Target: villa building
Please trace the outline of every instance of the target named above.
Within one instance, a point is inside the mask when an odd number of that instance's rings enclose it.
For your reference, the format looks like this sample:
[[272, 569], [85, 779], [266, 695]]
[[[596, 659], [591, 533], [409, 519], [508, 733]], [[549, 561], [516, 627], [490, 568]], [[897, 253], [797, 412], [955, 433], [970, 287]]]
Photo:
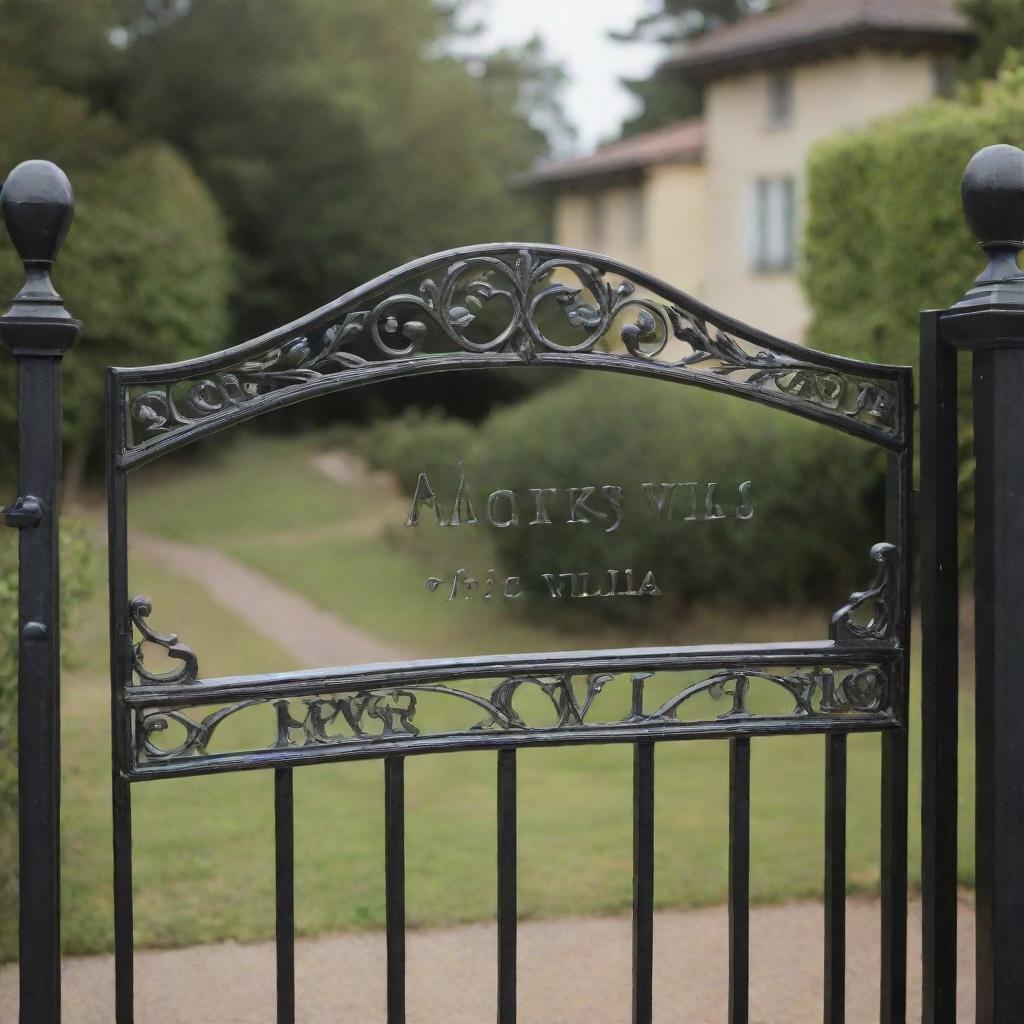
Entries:
[[664, 62], [658, 73], [679, 76], [704, 87], [704, 118], [681, 121], [601, 147], [593, 154], [545, 166], [525, 177], [525, 187], [546, 192], [553, 201], [553, 239], [560, 244], [601, 251], [648, 270], [715, 306], [783, 337], [802, 341], [809, 313], [796, 275], [806, 166], [811, 149], [820, 140], [950, 91], [957, 61], [971, 43], [970, 31], [954, 0], [792, 0], [777, 10], [749, 17], [690, 42]]

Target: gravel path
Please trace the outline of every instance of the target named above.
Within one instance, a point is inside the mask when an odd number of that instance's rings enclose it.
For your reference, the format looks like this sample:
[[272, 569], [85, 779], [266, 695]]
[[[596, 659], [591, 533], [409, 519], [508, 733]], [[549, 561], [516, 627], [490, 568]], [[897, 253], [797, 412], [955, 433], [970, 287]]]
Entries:
[[[522, 923], [519, 941], [519, 1020], [525, 1024], [625, 1024], [629, 1019], [630, 924], [627, 917]], [[275, 1016], [274, 944], [220, 944], [175, 950], [139, 952], [136, 962], [137, 1024], [271, 1024]], [[408, 1020], [410, 1024], [477, 1024], [494, 1019], [496, 945], [493, 924], [410, 931], [408, 943]], [[817, 1024], [821, 1019], [821, 907], [811, 902], [753, 909], [751, 916], [751, 1024]], [[724, 907], [660, 913], [656, 916], [655, 1021], [685, 1024], [725, 1021], [728, 941]], [[365, 1024], [384, 1020], [384, 942], [381, 933], [351, 933], [297, 941], [296, 958], [297, 1019], [305, 1024]], [[878, 907], [875, 901], [852, 899], [848, 905], [847, 1021], [851, 1024], [878, 1022]], [[111, 956], [67, 958], [64, 968], [64, 1024], [111, 1024], [113, 1017]], [[969, 904], [961, 902], [960, 1024], [974, 1020], [972, 962], [974, 919]], [[920, 905], [912, 903], [910, 921], [909, 1021], [919, 1021]], [[0, 1024], [16, 1022], [16, 968], [0, 967]]]

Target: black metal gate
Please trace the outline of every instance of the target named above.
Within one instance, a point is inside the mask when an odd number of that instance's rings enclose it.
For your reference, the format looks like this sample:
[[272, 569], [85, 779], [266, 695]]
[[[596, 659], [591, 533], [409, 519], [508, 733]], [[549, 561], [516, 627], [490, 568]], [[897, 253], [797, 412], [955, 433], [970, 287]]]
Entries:
[[[169, 366], [111, 370], [108, 378], [110, 543], [114, 718], [118, 1005], [122, 1021], [131, 1013], [131, 911], [130, 796], [132, 784], [173, 776], [264, 768], [275, 769], [278, 884], [279, 1020], [293, 1019], [292, 770], [301, 764], [369, 757], [384, 761], [388, 1019], [404, 1020], [404, 757], [415, 754], [485, 748], [498, 751], [498, 1019], [514, 1020], [516, 985], [516, 750], [533, 745], [629, 742], [634, 743], [634, 1020], [652, 1019], [654, 746], [661, 740], [717, 736], [730, 742], [730, 988], [733, 1022], [747, 1019], [750, 744], [753, 737], [809, 732], [826, 734], [827, 841], [826, 1008], [830, 1020], [842, 1012], [844, 973], [846, 735], [853, 730], [883, 732], [883, 1017], [898, 1020], [904, 1000], [909, 517], [912, 425], [911, 370], [829, 357], [777, 341], [707, 309], [687, 296], [631, 268], [591, 254], [544, 246], [477, 246], [432, 256], [376, 280], [297, 323], [223, 353]], [[160, 636], [147, 623], [151, 607], [127, 591], [126, 481], [131, 470], [221, 429], [288, 403], [385, 379], [493, 366], [574, 367], [638, 374], [716, 390], [775, 407], [867, 439], [888, 453], [887, 533], [865, 559], [865, 578], [875, 580], [832, 617], [828, 639], [799, 644], [597, 651], [468, 658], [212, 680], [200, 679], [196, 657], [171, 636]], [[432, 735], [418, 729], [415, 703], [429, 693], [479, 705], [483, 720], [467, 732]], [[255, 705], [274, 723], [265, 749], [207, 751], [220, 722]], [[467, 295], [503, 304], [506, 316], [491, 338], [471, 340], [466, 331]], [[516, 690], [537, 686], [549, 695], [558, 712], [557, 726], [532, 726], [513, 707]], [[620, 721], [593, 721], [588, 709], [595, 693], [607, 687], [630, 687], [632, 712]], [[788, 717], [759, 717], [747, 709], [747, 690], [753, 686], [782, 687], [793, 700]], [[698, 669], [706, 676], [660, 705], [644, 693], [652, 675]], [[722, 694], [728, 706], [714, 721], [684, 722], [676, 712], [688, 699], [710, 690]], [[140, 636], [182, 661], [178, 672], [156, 679], [142, 661]], [[549, 339], [540, 319], [547, 302], [579, 327], [569, 345]], [[484, 697], [460, 684], [489, 679]], [[182, 742], [160, 742], [174, 724]], [[351, 350], [368, 339], [373, 342], [365, 357]]]
[[[777, 735], [824, 734], [825, 841], [824, 1020], [844, 1020], [847, 736], [872, 731], [882, 737], [880, 1021], [905, 1020], [909, 630], [914, 405], [911, 368], [864, 363], [791, 345], [733, 320], [644, 273], [598, 255], [545, 245], [502, 244], [470, 247], [427, 257], [366, 284], [295, 323], [223, 352], [175, 364], [108, 371], [107, 381], [115, 895], [116, 1015], [119, 1024], [133, 1020], [132, 787], [173, 777], [269, 768], [274, 775], [278, 1021], [294, 1020], [293, 831], [292, 772], [301, 765], [359, 759], [381, 759], [385, 781], [385, 858], [388, 1021], [405, 1019], [404, 763], [408, 755], [494, 749], [497, 793], [498, 1021], [509, 1024], [516, 1015], [516, 751], [523, 747], [621, 743], [633, 744], [633, 1021], [652, 1020], [655, 746], [662, 741], [713, 737], [729, 743], [729, 1019], [748, 1020], [750, 745]], [[864, 578], [817, 638], [798, 643], [596, 650], [444, 659], [212, 679], [201, 676], [199, 654], [149, 623], [160, 613], [127, 589], [127, 486], [131, 471], [219, 431], [283, 406], [381, 381], [449, 371], [527, 366], [577, 368], [632, 374], [718, 392], [798, 416], [877, 445], [887, 456], [884, 534], [864, 557]], [[70, 187], [54, 165], [31, 161], [11, 172], [1, 197], [7, 226], [24, 261], [29, 280], [0, 326], [19, 363], [23, 495], [6, 516], [21, 531], [22, 1022], [59, 1020], [58, 803], [56, 543], [59, 494], [59, 365], [78, 330], [49, 283], [49, 271], [72, 214]], [[925, 562], [926, 685], [948, 683], [937, 703], [926, 690], [926, 779], [942, 785], [925, 795], [925, 839], [938, 853], [925, 875], [928, 1019], [953, 1020], [942, 976], [956, 925], [947, 912], [956, 874], [949, 875], [949, 739], [948, 685], [955, 691], [955, 656], [946, 633], [956, 593], [947, 501], [951, 481], [948, 359], [925, 376], [926, 557]], [[466, 730], [431, 732], [416, 719], [417, 701], [428, 697], [470, 704], [481, 720]], [[217, 745], [220, 724], [240, 713], [265, 715], [268, 741], [256, 749]], [[522, 688], [539, 688], [555, 709], [555, 724], [533, 723], [514, 704]], [[608, 687], [630, 694], [629, 713], [614, 720], [594, 717], [593, 699]], [[651, 699], [649, 680], [673, 672], [701, 673], [667, 701]], [[773, 688], [789, 701], [786, 713], [758, 714], [747, 702], [754, 688]], [[471, 332], [468, 297], [503, 310], [487, 336]], [[679, 714], [686, 702], [708, 692], [723, 702], [721, 714], [697, 719]], [[161, 674], [151, 672], [143, 657], [147, 644], [160, 647], [181, 666]], [[552, 318], [573, 328], [568, 340], [551, 329]], [[721, 511], [709, 490], [708, 511]]]

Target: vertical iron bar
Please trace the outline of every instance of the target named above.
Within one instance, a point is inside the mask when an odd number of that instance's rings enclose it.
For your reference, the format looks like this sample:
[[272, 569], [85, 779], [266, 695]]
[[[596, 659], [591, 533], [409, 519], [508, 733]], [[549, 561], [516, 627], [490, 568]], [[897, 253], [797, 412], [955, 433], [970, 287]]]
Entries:
[[1020, 682], [1024, 639], [1024, 461], [1021, 457], [1021, 439], [1024, 434], [1021, 397], [1024, 392], [1024, 347], [976, 352], [974, 362], [974, 403], [976, 468], [976, 666], [977, 850], [978, 1020], [986, 1023], [1024, 1020], [1024, 878], [1019, 865], [1024, 843], [1024, 689]]
[[825, 915], [824, 954], [824, 1024], [843, 1024], [845, 1017], [846, 863], [847, 814], [846, 809], [847, 781], [847, 738], [845, 734], [833, 734], [826, 737], [826, 753], [824, 910]]
[[127, 550], [127, 476], [118, 466], [116, 457], [123, 435], [123, 395], [113, 375], [108, 371], [106, 387], [107, 416], [108, 559], [110, 634], [112, 748], [111, 752], [113, 857], [115, 1024], [133, 1024], [134, 1013], [132, 817], [131, 790], [123, 771], [131, 765], [133, 753], [130, 715], [122, 701], [122, 689], [132, 683], [132, 630], [129, 613]]
[[634, 744], [633, 903], [632, 1024], [651, 1024], [653, 1009], [653, 921], [654, 899], [654, 742], [642, 741]]
[[511, 748], [498, 751], [497, 770], [497, 874], [498, 893], [497, 906], [498, 948], [497, 1015], [498, 1024], [515, 1024], [517, 1009], [517, 810], [516, 749]]
[[19, 362], [20, 494], [37, 496], [44, 511], [41, 524], [20, 530], [19, 559], [19, 683], [18, 728], [21, 1020], [26, 1023], [60, 1020], [60, 754], [59, 521], [61, 440], [59, 358], [31, 358]]
[[405, 897], [404, 758], [398, 754], [385, 757], [385, 858], [386, 904], [387, 982], [387, 1024], [405, 1024]]
[[0, 198], [5, 224], [25, 268], [25, 281], [0, 323], [0, 335], [16, 360], [18, 381], [19, 499], [4, 511], [6, 525], [19, 528], [18, 665], [19, 929], [20, 1020], [25, 1024], [58, 1024], [61, 1013], [60, 942], [60, 563], [59, 540], [62, 456], [61, 370], [63, 357], [79, 336], [80, 324], [71, 318], [50, 280], [50, 272], [73, 217], [74, 201], [69, 181], [58, 167], [43, 161], [28, 161], [15, 168], [5, 180]]
[[[886, 483], [886, 537], [895, 539], [900, 554], [902, 583], [894, 611], [897, 622], [896, 636], [903, 638], [905, 653], [894, 668], [892, 703], [894, 712], [901, 724], [899, 731], [887, 732], [882, 738], [880, 868], [881, 878], [881, 947], [880, 1024], [904, 1024], [906, 1009], [907, 861], [908, 820], [909, 632], [908, 628], [912, 537], [910, 517], [912, 454], [908, 439], [908, 450], [888, 456]], [[911, 407], [913, 395], [905, 392], [902, 399]]]
[[295, 1011], [294, 924], [294, 825], [292, 768], [275, 768], [275, 851], [277, 1024], [294, 1024]]
[[748, 1017], [749, 993], [749, 861], [750, 821], [750, 737], [735, 737], [730, 740], [729, 833], [729, 1024], [746, 1024]]
[[955, 1024], [957, 976], [957, 896], [958, 702], [959, 680], [958, 647], [958, 535], [957, 351], [939, 338], [938, 313], [922, 313], [920, 365], [921, 481], [920, 519], [921, 551], [921, 725], [922, 765], [921, 800], [923, 1024]]
[[1021, 684], [1021, 665], [1024, 654], [1024, 462], [1021, 451], [1024, 424], [1024, 278], [1018, 262], [1024, 246], [1024, 150], [996, 144], [974, 155], [963, 176], [962, 194], [965, 217], [986, 256], [987, 266], [961, 301], [938, 318], [942, 343], [973, 351], [973, 401], [975, 474], [976, 926], [976, 1019], [982, 1024], [1007, 1024], [1024, 1020], [1024, 876], [1019, 867], [1024, 840], [1024, 688]]

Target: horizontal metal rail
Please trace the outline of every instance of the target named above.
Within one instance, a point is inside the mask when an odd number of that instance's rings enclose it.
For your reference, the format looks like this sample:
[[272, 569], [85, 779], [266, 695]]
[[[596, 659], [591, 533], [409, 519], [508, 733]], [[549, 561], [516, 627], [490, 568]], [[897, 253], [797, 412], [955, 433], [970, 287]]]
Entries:
[[650, 671], [684, 671], [712, 669], [755, 669], [774, 666], [854, 665], [896, 661], [902, 656], [902, 649], [891, 644], [824, 641], [759, 644], [706, 645], [489, 655], [447, 659], [431, 659], [215, 678], [182, 685], [130, 685], [123, 688], [123, 701], [130, 707], [179, 707], [233, 700], [312, 696], [336, 691], [396, 687], [422, 683], [536, 674]]

